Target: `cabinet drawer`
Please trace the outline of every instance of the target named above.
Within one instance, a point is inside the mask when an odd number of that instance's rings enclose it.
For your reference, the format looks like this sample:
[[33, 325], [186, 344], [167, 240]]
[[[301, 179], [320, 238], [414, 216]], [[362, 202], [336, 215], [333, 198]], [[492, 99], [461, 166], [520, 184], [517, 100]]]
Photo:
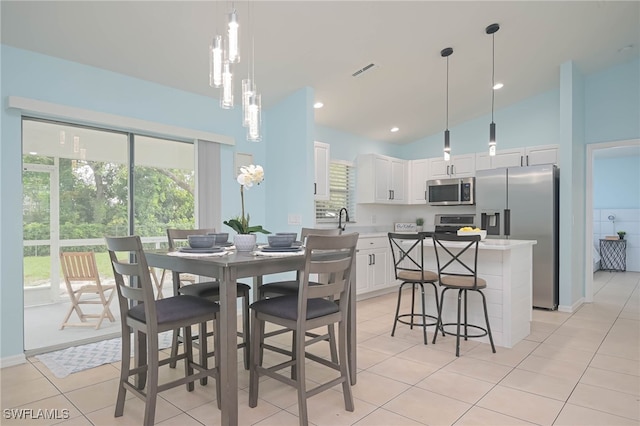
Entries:
[[357, 249], [360, 250], [372, 249], [383, 248], [388, 248], [389, 242], [387, 237], [378, 237], [364, 238], [360, 237], [357, 243]]

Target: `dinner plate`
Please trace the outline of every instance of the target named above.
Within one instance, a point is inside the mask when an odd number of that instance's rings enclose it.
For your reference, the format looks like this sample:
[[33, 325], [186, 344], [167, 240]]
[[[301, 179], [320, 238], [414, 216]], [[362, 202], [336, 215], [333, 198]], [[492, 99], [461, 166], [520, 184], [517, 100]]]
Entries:
[[188, 253], [218, 253], [223, 251], [224, 249], [221, 247], [214, 246], [216, 247], [206, 248], [200, 248], [182, 247], [178, 250], [181, 252]]
[[265, 246], [260, 249], [264, 252], [292, 252], [301, 251], [302, 247], [298, 246], [286, 247], [275, 247]]

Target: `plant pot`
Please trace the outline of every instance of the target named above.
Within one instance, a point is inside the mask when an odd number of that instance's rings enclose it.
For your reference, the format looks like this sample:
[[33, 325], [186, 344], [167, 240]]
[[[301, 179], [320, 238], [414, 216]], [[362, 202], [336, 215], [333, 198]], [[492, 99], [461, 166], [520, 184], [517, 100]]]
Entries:
[[256, 245], [256, 234], [238, 234], [234, 236], [234, 244], [237, 251], [242, 252], [246, 252], [253, 251]]
[[624, 235], [619, 235], [619, 239], [622, 240], [624, 240]]
[[416, 226], [417, 233], [418, 232], [422, 232], [423, 230], [423, 226]]

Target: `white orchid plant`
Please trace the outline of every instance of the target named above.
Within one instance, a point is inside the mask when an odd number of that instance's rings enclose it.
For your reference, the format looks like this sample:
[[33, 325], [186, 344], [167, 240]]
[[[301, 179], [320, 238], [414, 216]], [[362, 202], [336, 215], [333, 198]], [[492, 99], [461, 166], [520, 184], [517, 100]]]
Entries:
[[244, 199], [244, 189], [249, 190], [254, 184], [259, 185], [264, 179], [264, 171], [261, 165], [251, 165], [242, 168], [241, 166], [240, 173], [237, 178], [237, 182], [240, 184], [241, 204], [242, 209], [241, 216], [222, 222], [226, 225], [232, 228], [239, 234], [249, 234], [259, 232], [265, 234], [270, 234], [270, 232], [265, 229], [263, 229], [261, 225], [251, 226], [249, 224], [250, 217], [249, 214], [245, 214]]

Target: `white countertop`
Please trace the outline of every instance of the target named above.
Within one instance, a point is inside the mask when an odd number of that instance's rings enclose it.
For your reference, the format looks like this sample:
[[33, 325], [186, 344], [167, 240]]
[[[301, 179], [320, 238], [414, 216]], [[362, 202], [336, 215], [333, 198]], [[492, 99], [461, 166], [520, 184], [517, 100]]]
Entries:
[[[480, 242], [479, 247], [480, 250], [510, 250], [517, 247], [525, 245], [533, 245], [537, 244], [537, 240], [527, 240], [505, 239], [490, 239], [488, 238]], [[387, 237], [388, 233], [384, 232], [374, 232], [372, 233], [361, 233], [359, 238], [368, 238]], [[446, 245], [462, 245], [465, 243], [449, 242]], [[432, 241], [430, 237], [424, 240], [429, 242], [428, 246], [432, 246]]]

